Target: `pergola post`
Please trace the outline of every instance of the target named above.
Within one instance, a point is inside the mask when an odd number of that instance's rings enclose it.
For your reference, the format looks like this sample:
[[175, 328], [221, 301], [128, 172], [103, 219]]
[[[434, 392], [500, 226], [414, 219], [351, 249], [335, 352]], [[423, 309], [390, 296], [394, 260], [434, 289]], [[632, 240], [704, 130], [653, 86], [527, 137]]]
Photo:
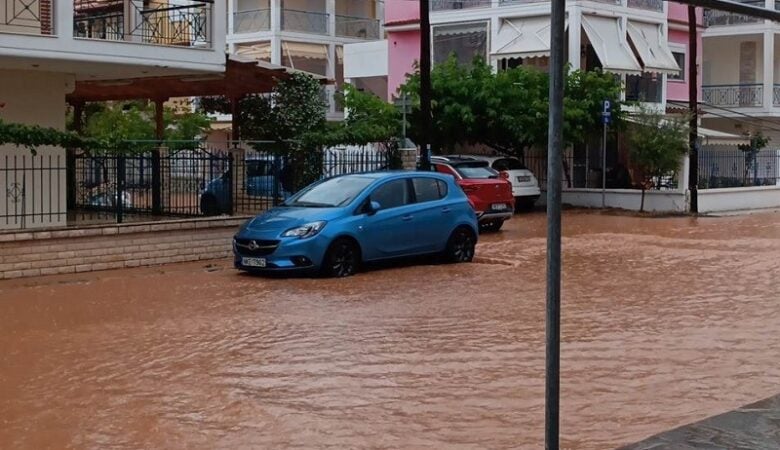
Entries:
[[152, 213], [155, 215], [162, 215], [162, 188], [161, 165], [161, 160], [160, 147], [164, 139], [164, 125], [163, 116], [165, 99], [158, 98], [154, 99], [155, 109], [155, 135], [157, 143], [152, 151]]
[[242, 97], [240, 96], [230, 96], [231, 110], [231, 138], [233, 146], [237, 146], [240, 140], [241, 135], [240, 130], [240, 115], [241, 111], [240, 104]]
[[[77, 201], [76, 158], [76, 153], [79, 149], [71, 148], [66, 148], [66, 204], [68, 210], [75, 209]], [[83, 128], [84, 102], [76, 102], [72, 104], [74, 121], [73, 126], [76, 133], [82, 135]]]

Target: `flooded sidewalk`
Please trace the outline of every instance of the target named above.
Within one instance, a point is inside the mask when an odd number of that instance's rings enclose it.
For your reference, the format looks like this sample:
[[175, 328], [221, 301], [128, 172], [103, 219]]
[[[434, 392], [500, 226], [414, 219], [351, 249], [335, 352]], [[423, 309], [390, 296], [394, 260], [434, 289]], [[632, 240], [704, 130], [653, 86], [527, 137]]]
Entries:
[[[475, 264], [405, 266], [365, 272], [349, 279], [267, 279], [236, 274], [227, 261], [0, 282], [0, 449], [77, 448], [81, 449], [192, 448], [543, 448], [544, 384], [544, 299], [545, 223], [543, 214], [521, 215], [506, 224], [504, 232], [482, 237]], [[600, 450], [618, 447], [776, 395], [780, 372], [777, 330], [780, 314], [780, 214], [706, 218], [641, 218], [569, 211], [564, 217], [561, 426], [563, 448]]]

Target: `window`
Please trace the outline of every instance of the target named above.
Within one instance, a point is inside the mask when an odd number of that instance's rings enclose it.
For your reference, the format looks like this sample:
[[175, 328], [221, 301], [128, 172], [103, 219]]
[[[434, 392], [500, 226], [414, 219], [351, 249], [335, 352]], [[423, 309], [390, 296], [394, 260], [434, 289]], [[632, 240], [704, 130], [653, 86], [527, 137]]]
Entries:
[[487, 45], [488, 27], [487, 22], [479, 22], [474, 23], [440, 26], [433, 27], [432, 47], [433, 59], [434, 63], [440, 63], [446, 61], [453, 53], [460, 64], [471, 64], [475, 57], [480, 57], [484, 60], [487, 60]]
[[410, 195], [407, 179], [401, 179], [388, 182], [377, 188], [371, 195], [371, 201], [378, 202], [381, 210], [402, 206], [410, 203]]
[[455, 168], [463, 178], [472, 179], [483, 179], [498, 178], [497, 172], [486, 165], [486, 163], [476, 162], [474, 163], [468, 163], [458, 164]]
[[662, 86], [661, 82], [662, 78], [659, 74], [646, 72], [641, 75], [626, 75], [626, 88], [625, 90], [626, 100], [650, 103], [661, 103]]
[[443, 181], [432, 178], [414, 178], [413, 181], [416, 199], [418, 203], [438, 200], [444, 198], [447, 194], [447, 186]]
[[494, 161], [492, 165], [493, 169], [500, 171], [519, 170], [525, 170], [526, 168], [519, 160], [512, 158], [501, 158]]
[[686, 77], [686, 54], [682, 52], [671, 52], [677, 64], [681, 69], [679, 73], [675, 75], [673, 74], [668, 75], [668, 80], [673, 80], [684, 81]]
[[314, 185], [291, 198], [285, 203], [287, 206], [310, 207], [334, 207], [347, 205], [365, 189], [369, 185], [375, 180], [373, 178], [356, 176], [343, 176], [326, 180]]

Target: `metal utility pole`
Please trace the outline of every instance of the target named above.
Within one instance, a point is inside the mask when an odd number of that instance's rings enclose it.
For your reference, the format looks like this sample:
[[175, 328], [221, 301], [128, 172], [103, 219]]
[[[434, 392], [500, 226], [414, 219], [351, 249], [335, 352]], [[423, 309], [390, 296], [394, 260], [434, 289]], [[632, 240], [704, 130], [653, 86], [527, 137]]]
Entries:
[[560, 320], [561, 266], [561, 210], [563, 131], [564, 70], [565, 26], [565, 8], [566, 0], [551, 0], [551, 49], [550, 72], [549, 107], [547, 190], [547, 285], [546, 308], [546, 375], [545, 442], [547, 450], [559, 450], [559, 404], [560, 382]]
[[420, 98], [421, 126], [421, 138], [419, 143], [421, 152], [420, 165], [422, 170], [430, 170], [430, 140], [431, 118], [431, 41], [429, 10], [429, 0], [420, 0], [419, 3], [421, 43], [420, 52]]
[[698, 214], [698, 97], [698, 86], [697, 63], [698, 44], [696, 12], [696, 7], [688, 4], [689, 40], [688, 65], [689, 107], [691, 114], [689, 126], [689, 173], [690, 213]]

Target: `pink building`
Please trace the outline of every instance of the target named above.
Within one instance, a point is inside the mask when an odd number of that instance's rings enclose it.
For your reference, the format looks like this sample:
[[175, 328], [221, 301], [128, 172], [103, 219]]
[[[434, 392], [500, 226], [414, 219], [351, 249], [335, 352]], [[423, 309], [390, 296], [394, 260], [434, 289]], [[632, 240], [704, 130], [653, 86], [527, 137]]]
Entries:
[[399, 88], [405, 81], [407, 74], [413, 72], [415, 61], [419, 60], [420, 52], [419, 3], [412, 1], [392, 1], [386, 3], [385, 12], [385, 29], [387, 33], [388, 53], [388, 98], [393, 98]]
[[[680, 75], [667, 77], [667, 90], [666, 97], [669, 109], [674, 110], [676, 106], [684, 106], [677, 103], [686, 103], [689, 98], [689, 84], [688, 73], [690, 61], [688, 55], [689, 39], [688, 16], [687, 5], [668, 2], [668, 36], [669, 46], [677, 63], [681, 69]], [[698, 78], [697, 83], [699, 90], [698, 98], [701, 99], [702, 72], [702, 63], [704, 50], [702, 43], [703, 19], [702, 8], [696, 8], [698, 29], [697, 42], [697, 54]]]

